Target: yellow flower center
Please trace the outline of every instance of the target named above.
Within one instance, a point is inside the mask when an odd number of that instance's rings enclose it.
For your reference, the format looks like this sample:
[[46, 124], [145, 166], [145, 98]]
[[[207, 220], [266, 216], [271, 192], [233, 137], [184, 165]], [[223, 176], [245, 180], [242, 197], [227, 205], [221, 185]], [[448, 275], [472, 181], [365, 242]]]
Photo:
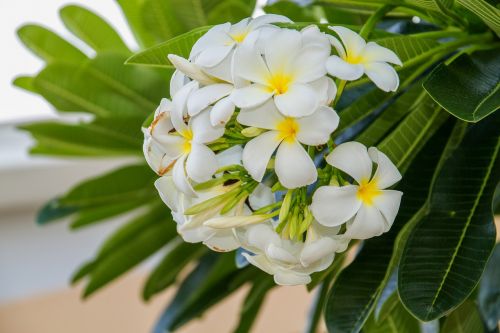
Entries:
[[287, 117], [279, 123], [278, 123], [277, 127], [276, 127], [279, 133], [278, 136], [278, 140], [282, 141], [283, 140], [284, 140], [290, 143], [294, 141], [299, 130], [299, 125], [297, 121], [293, 118]]
[[273, 92], [278, 95], [283, 94], [287, 92], [290, 84], [294, 78], [290, 75], [289, 75], [282, 73], [278, 73], [271, 76], [267, 79], [268, 88], [270, 92]]
[[351, 53], [347, 53], [347, 55], [344, 60], [349, 63], [352, 64], [356, 64], [363, 63], [364, 61], [364, 59], [362, 55], [353, 54]]
[[189, 153], [191, 150], [191, 143], [193, 136], [193, 134], [191, 130], [186, 130], [180, 133], [183, 136], [184, 140], [183, 144], [182, 145], [182, 149], [185, 154]]
[[243, 42], [247, 35], [248, 35], [248, 31], [246, 31], [236, 34], [232, 34], [230, 35], [231, 37], [235, 42], [239, 43]]
[[364, 204], [369, 205], [373, 205], [373, 201], [377, 196], [381, 194], [381, 192], [378, 188], [376, 179], [372, 179], [371, 181], [365, 179], [361, 181], [357, 194], [358, 199], [360, 199]]

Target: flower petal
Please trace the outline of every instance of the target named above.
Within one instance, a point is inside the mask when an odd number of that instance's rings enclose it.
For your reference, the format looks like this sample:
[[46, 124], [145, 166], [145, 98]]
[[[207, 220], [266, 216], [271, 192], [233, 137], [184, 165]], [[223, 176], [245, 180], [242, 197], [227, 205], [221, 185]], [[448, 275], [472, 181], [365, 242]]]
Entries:
[[377, 187], [380, 189], [385, 189], [393, 185], [397, 182], [401, 180], [402, 176], [397, 168], [386, 155], [374, 147], [370, 147], [368, 150], [369, 155], [373, 162], [377, 163], [377, 168], [375, 173], [372, 179], [376, 179]]
[[169, 90], [172, 97], [173, 96], [186, 84], [191, 80], [185, 75], [185, 74], [178, 70], [176, 70], [172, 75], [170, 82], [170, 86]]
[[204, 85], [213, 84], [215, 81], [208, 75], [197, 65], [192, 63], [188, 60], [174, 54], [168, 54], [168, 58], [172, 64], [176, 67], [176, 69], [180, 71], [192, 79]]
[[213, 126], [218, 126], [225, 125], [231, 118], [235, 110], [235, 106], [233, 102], [230, 97], [224, 97], [215, 104], [210, 112], [210, 121]]
[[275, 231], [269, 223], [263, 223], [251, 226], [250, 226], [244, 234], [243, 239], [240, 239], [244, 245], [244, 247], [250, 251], [258, 253], [264, 251], [271, 244], [279, 245], [281, 242], [280, 237]]
[[334, 149], [326, 158], [327, 163], [345, 172], [356, 180], [359, 184], [363, 180], [368, 180], [371, 178], [372, 168], [372, 162], [365, 146], [360, 143], [352, 141], [341, 144]]
[[280, 143], [277, 131], [269, 131], [258, 136], [247, 143], [244, 148], [243, 153], [243, 164], [245, 168], [254, 179], [260, 182], [262, 179], [265, 173], [267, 165], [272, 155]]
[[281, 29], [266, 40], [265, 51], [265, 57], [267, 66], [271, 74], [283, 73], [283, 71], [288, 72], [292, 69], [291, 65], [295, 56], [301, 49], [302, 44], [301, 41], [301, 35], [298, 31], [290, 29]]
[[293, 59], [294, 79], [298, 82], [305, 83], [313, 81], [318, 79], [326, 75], [326, 70], [325, 63], [330, 54], [329, 43], [327, 49], [320, 46], [314, 45], [302, 49], [300, 53]]
[[185, 165], [186, 155], [182, 155], [175, 163], [172, 172], [173, 181], [175, 185], [180, 191], [189, 196], [193, 197], [197, 196], [187, 178], [185, 169]]
[[179, 197], [181, 194], [177, 189], [174, 184], [172, 176], [166, 175], [157, 179], [154, 183], [155, 188], [156, 188], [163, 202], [174, 212], [179, 212]]
[[259, 84], [253, 84], [240, 88], [234, 89], [230, 96], [235, 105], [241, 108], [253, 108], [263, 104], [266, 101], [275, 93], [269, 90], [266, 86]]
[[236, 49], [234, 56], [234, 62], [238, 64], [234, 69], [235, 75], [247, 80], [265, 85], [269, 76], [269, 72], [265, 62], [260, 54], [252, 47], [244, 45]]
[[223, 136], [225, 130], [224, 127], [217, 126], [215, 127], [211, 125], [210, 118], [210, 114], [211, 110], [207, 110], [198, 114], [190, 119], [189, 124], [192, 130], [193, 134], [193, 141], [199, 143], [209, 143], [218, 139]]
[[300, 261], [302, 265], [306, 267], [311, 265], [331, 255], [331, 260], [333, 260], [334, 254], [337, 247], [334, 240], [327, 237], [323, 237], [316, 241], [309, 243], [305, 243], [300, 255]]
[[384, 91], [388, 92], [392, 91], [396, 91], [399, 85], [399, 77], [397, 73], [394, 68], [386, 63], [380, 62], [375, 62], [371, 63], [364, 64], [366, 74], [373, 82], [379, 88]]
[[222, 24], [216, 25], [210, 29], [200, 38], [196, 41], [191, 50], [190, 57], [191, 60], [197, 56], [203, 51], [215, 45], [224, 45], [232, 41], [232, 40], [228, 33], [231, 27], [230, 22]]
[[352, 223], [347, 223], [347, 229], [345, 233], [346, 237], [354, 239], [366, 239], [381, 235], [386, 229], [386, 222], [384, 218], [378, 209], [374, 206], [362, 205], [355, 217]]
[[269, 100], [264, 104], [255, 108], [247, 109], [242, 109], [240, 113], [238, 114], [237, 119], [238, 122], [243, 125], [266, 129], [276, 129], [278, 123], [280, 123], [284, 118], [278, 111], [273, 101]]
[[204, 182], [210, 180], [212, 176], [218, 168], [216, 158], [214, 152], [206, 146], [201, 144], [192, 143], [191, 150], [187, 158], [186, 165], [186, 171], [188, 176], [192, 179], [197, 182]]
[[172, 103], [171, 120], [175, 129], [179, 132], [187, 131], [187, 127], [184, 122], [184, 118], [187, 114], [187, 100], [192, 92], [198, 88], [198, 82], [194, 81], [191, 81], [179, 90], [177, 94], [173, 96]]
[[285, 139], [278, 148], [275, 163], [275, 170], [281, 184], [285, 187], [291, 189], [312, 184], [317, 180], [317, 170], [313, 161], [305, 150], [297, 141], [287, 142]]
[[317, 80], [310, 82], [309, 85], [311, 87], [315, 90], [318, 95], [318, 100], [320, 105], [330, 105], [332, 101], [333, 101], [335, 97], [337, 92], [337, 88], [334, 81], [329, 77], [325, 76]]
[[402, 63], [398, 56], [391, 50], [387, 48], [383, 47], [378, 44], [374, 42], [368, 42], [364, 50], [362, 56], [365, 61], [369, 63], [372, 62], [387, 62], [402, 66]]
[[217, 252], [227, 252], [232, 251], [240, 247], [240, 245], [234, 234], [232, 230], [217, 230], [214, 234], [203, 242], [203, 243], [211, 249]]
[[248, 25], [248, 29], [251, 30], [255, 29], [264, 25], [266, 25], [272, 23], [294, 23], [290, 19], [282, 15], [272, 14], [266, 14], [257, 17], [251, 20]]
[[331, 35], [327, 34], [327, 36], [329, 40], [331, 45], [335, 48], [337, 52], [339, 57], [343, 59], [346, 58], [346, 52], [344, 47], [342, 43], [338, 39]]
[[255, 190], [251, 193], [248, 199], [250, 205], [253, 210], [257, 210], [261, 208], [271, 204], [275, 201], [275, 197], [271, 190], [271, 188], [261, 183], [259, 183]]
[[356, 214], [362, 203], [356, 198], [358, 187], [353, 185], [339, 187], [335, 186], [322, 186], [317, 189], [313, 196], [311, 207], [311, 211], [318, 222], [322, 225], [329, 227], [333, 227], [338, 226], [346, 222]]
[[157, 142], [161, 145], [162, 149], [166, 155], [172, 158], [177, 158], [183, 154], [183, 145], [185, 141], [183, 137], [175, 135], [164, 134], [162, 135], [154, 135], [153, 140]]
[[339, 117], [335, 111], [331, 108], [326, 106], [320, 106], [312, 115], [297, 119], [299, 126], [299, 130], [297, 134], [297, 140], [304, 144], [315, 146], [325, 144], [329, 139], [332, 132], [338, 127], [339, 121]]
[[219, 45], [210, 47], [202, 51], [195, 59], [195, 63], [201, 66], [210, 68], [215, 66], [221, 63], [227, 57], [234, 47], [234, 43], [229, 45]]
[[273, 275], [275, 271], [275, 269], [272, 264], [266, 257], [267, 256], [259, 254], [257, 255], [251, 255], [247, 253], [243, 253], [241, 254], [245, 257], [248, 262], [265, 272], [271, 275]]
[[230, 94], [233, 88], [231, 84], [218, 83], [220, 84], [214, 84], [203, 87], [191, 93], [187, 102], [187, 106], [188, 114], [192, 116], [196, 115], [210, 105], [214, 103], [224, 97]]
[[353, 31], [347, 28], [340, 26], [334, 26], [329, 28], [334, 31], [338, 34], [345, 48], [346, 52], [349, 56], [356, 56], [361, 54], [366, 45], [365, 41], [360, 35]]
[[329, 55], [331, 50], [331, 46], [329, 39], [326, 34], [320, 31], [317, 25], [312, 24], [304, 28], [300, 31], [302, 36], [302, 47], [305, 48], [311, 46], [317, 46], [322, 48]]
[[281, 270], [274, 275], [274, 280], [276, 284], [286, 286], [301, 285], [305, 285], [310, 283], [311, 281], [311, 277], [307, 274], [305, 274], [297, 273], [291, 270]]
[[274, 100], [279, 111], [284, 115], [292, 117], [301, 117], [311, 115], [315, 111], [319, 104], [319, 99], [317, 93], [309, 86], [305, 84], [295, 83], [296, 84], [291, 84], [286, 93], [274, 96]]
[[217, 153], [216, 157], [218, 166], [219, 168], [231, 165], [242, 165], [242, 161], [241, 163], [242, 157], [243, 149], [240, 145], [236, 145], [221, 152]]
[[335, 77], [337, 77], [343, 80], [348, 80], [350, 81], [359, 79], [363, 75], [364, 71], [364, 67], [359, 64], [351, 64], [342, 59], [336, 55], [332, 55], [327, 59], [326, 64], [326, 69], [329, 74]]
[[383, 231], [388, 231], [392, 225], [396, 217], [399, 210], [401, 199], [403, 193], [399, 191], [391, 190], [384, 190], [380, 195], [376, 196], [373, 200], [373, 204], [376, 208], [380, 210], [386, 221], [386, 229]]

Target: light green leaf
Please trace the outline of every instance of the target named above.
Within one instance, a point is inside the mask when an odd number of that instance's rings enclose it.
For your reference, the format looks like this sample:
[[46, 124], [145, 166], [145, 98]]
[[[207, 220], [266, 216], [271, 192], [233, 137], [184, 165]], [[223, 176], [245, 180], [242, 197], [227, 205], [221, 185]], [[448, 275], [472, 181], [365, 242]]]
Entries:
[[427, 213], [415, 227], [408, 239], [400, 264], [398, 283], [398, 289], [402, 300], [408, 310], [423, 321], [427, 321], [441, 317], [465, 300], [476, 286], [495, 243], [495, 227], [493, 221], [491, 202], [495, 188], [500, 177], [500, 159], [498, 153], [500, 146], [500, 116], [494, 116], [487, 122], [482, 122], [471, 127], [458, 147], [444, 164], [434, 184]]
[[203, 7], [203, 0], [169, 0], [166, 2], [170, 2], [175, 14], [183, 24], [186, 30], [190, 30], [198, 27], [207, 25], [207, 19], [206, 14]]
[[475, 14], [479, 17], [500, 37], [500, 10], [490, 4], [484, 0], [456, 0], [456, 2], [469, 10]]
[[209, 14], [207, 24], [213, 25], [222, 23], [227, 22], [236, 23], [245, 18], [251, 16], [252, 10], [249, 6], [238, 0], [227, 0], [222, 2], [213, 9]]
[[32, 24], [28, 24], [23, 26], [16, 31], [23, 44], [27, 47], [36, 55], [48, 63], [56, 61], [62, 62], [79, 63], [86, 60], [87, 56], [83, 52], [53, 32], [41, 26]]
[[413, 317], [404, 307], [401, 303], [397, 294], [395, 292], [388, 301], [387, 305], [382, 308], [381, 318], [377, 321], [375, 319], [373, 315], [372, 315], [363, 328], [363, 333], [420, 333], [420, 328], [418, 320]]
[[87, 44], [97, 52], [101, 52], [112, 51], [120, 53], [128, 54], [131, 52], [116, 31], [103, 19], [91, 11], [83, 7], [75, 5], [69, 5], [64, 7], [60, 11], [60, 17], [67, 28], [76, 36]]
[[175, 54], [188, 59], [192, 47], [197, 40], [204, 34], [207, 32], [210, 27], [201, 27], [178, 36], [162, 43], [140, 52], [127, 59], [126, 64], [131, 64], [152, 66], [159, 67], [174, 68], [167, 58], [168, 54]]
[[500, 62], [499, 49], [476, 52], [470, 56], [465, 53], [456, 59], [449, 65], [441, 64], [430, 74], [424, 83], [424, 87], [431, 97], [445, 109], [456, 117], [463, 120], [471, 122], [477, 122], [500, 108]]
[[34, 77], [30, 76], [18, 76], [13, 80], [12, 84], [17, 87], [25, 90], [30, 92], [37, 93], [36, 89], [34, 85]]
[[459, 307], [448, 316], [442, 327], [441, 331], [447, 333], [480, 333], [484, 332], [483, 325], [481, 318], [476, 305], [473, 301], [466, 301]]
[[146, 0], [115, 0], [121, 8], [122, 12], [125, 17], [132, 32], [139, 45], [143, 48], [149, 47], [155, 44], [155, 37], [146, 28], [142, 19], [142, 7], [145, 1]]
[[177, 15], [174, 4], [169, 0], [145, 0], [144, 4], [142, 7], [142, 16], [143, 24], [150, 33], [154, 35], [156, 39], [156, 43], [163, 42], [183, 33], [188, 30]]

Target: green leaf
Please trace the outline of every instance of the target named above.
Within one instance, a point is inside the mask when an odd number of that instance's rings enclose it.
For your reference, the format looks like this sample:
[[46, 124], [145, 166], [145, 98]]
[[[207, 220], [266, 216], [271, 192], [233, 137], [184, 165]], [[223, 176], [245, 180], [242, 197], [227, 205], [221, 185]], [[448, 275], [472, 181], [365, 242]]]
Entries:
[[453, 115], [460, 119], [471, 122], [477, 122], [500, 108], [500, 62], [499, 49], [476, 52], [470, 56], [466, 54], [461, 55], [449, 65], [441, 64], [431, 73], [424, 83], [424, 87], [433, 99], [449, 112]]
[[62, 62], [79, 63], [87, 59], [87, 56], [77, 48], [53, 32], [41, 26], [32, 24], [22, 26], [17, 31], [18, 36], [25, 46], [29, 48], [33, 53], [48, 63], [56, 61]]
[[487, 2], [483, 0], [456, 0], [456, 2], [469, 10], [475, 14], [479, 17], [500, 37], [500, 10]]
[[174, 68], [167, 58], [168, 54], [175, 54], [185, 58], [188, 58], [193, 45], [201, 36], [207, 32], [210, 27], [200, 27], [188, 32], [168, 40], [168, 41], [162, 43], [140, 52], [127, 59], [126, 64], [131, 64], [152, 66], [159, 67]]
[[37, 214], [36, 220], [37, 224], [41, 224], [41, 225], [56, 221], [73, 214], [79, 209], [76, 207], [61, 205], [57, 197], [54, 199], [49, 201], [41, 208]]
[[125, 56], [114, 54], [103, 54], [88, 62], [81, 65], [55, 63], [48, 66], [36, 76], [35, 83], [36, 90], [60, 111], [80, 112], [85, 111], [100, 116], [108, 117], [113, 116], [146, 116], [153, 110], [168, 90], [167, 82], [158, 74], [146, 68], [123, 66]]
[[381, 317], [378, 322], [375, 319], [373, 315], [372, 315], [363, 328], [363, 333], [398, 333], [402, 332], [407, 333], [420, 333], [420, 328], [419, 323], [403, 306], [398, 297], [397, 293], [394, 293], [388, 301], [390, 306], [382, 309]]
[[173, 247], [168, 250], [166, 254], [160, 263], [156, 267], [149, 276], [144, 286], [142, 295], [144, 300], [149, 301], [151, 297], [167, 288], [175, 282], [178, 275], [185, 267], [189, 262], [206, 252], [206, 248], [201, 244], [193, 244], [185, 242], [179, 236], [176, 241], [172, 241], [170, 245]]
[[253, 325], [261, 308], [267, 294], [272, 288], [276, 286], [273, 280], [270, 276], [262, 276], [261, 278], [253, 280], [251, 289], [248, 292], [245, 300], [241, 308], [240, 313], [240, 318], [238, 324], [234, 330], [233, 328], [233, 333], [245, 333], [250, 332]]
[[399, 212], [389, 232], [381, 236], [365, 241], [361, 250], [354, 262], [342, 271], [335, 282], [329, 294], [325, 310], [325, 318], [327, 326], [330, 332], [359, 332], [367, 319], [376, 303], [376, 299], [388, 280], [397, 262], [397, 249], [402, 247], [404, 240], [395, 241], [402, 229], [411, 224], [420, 217], [419, 212], [424, 205], [431, 185], [432, 177], [439, 163], [451, 132], [452, 122], [444, 126], [432, 137], [418, 154], [396, 188], [404, 193]]
[[143, 48], [149, 47], [155, 44], [156, 41], [155, 38], [150, 31], [146, 28], [144, 23], [142, 19], [142, 7], [145, 1], [146, 0], [115, 0], [120, 7], [127, 21], [129, 26], [133, 33], [135, 38], [140, 46]]
[[131, 52], [116, 31], [103, 19], [91, 11], [83, 7], [75, 5], [70, 5], [63, 7], [60, 11], [60, 16], [67, 29], [97, 52], [115, 51], [119, 53], [130, 54]]
[[480, 284], [478, 297], [479, 307], [488, 329], [493, 330], [496, 328], [500, 319], [500, 279], [498, 278], [500, 275], [500, 244], [497, 244], [492, 255], [489, 259], [481, 280]]
[[13, 80], [12, 84], [17, 87], [25, 90], [30, 92], [37, 93], [36, 89], [34, 85], [34, 77], [28, 76], [18, 76]]
[[211, 25], [219, 24], [227, 22], [236, 23], [245, 18], [251, 16], [253, 10], [249, 6], [238, 0], [227, 0], [222, 2], [213, 9], [209, 14], [207, 23]]
[[186, 30], [190, 30], [198, 27], [207, 25], [207, 20], [205, 12], [203, 6], [203, 0], [167, 0], [171, 5], [176, 16], [182, 23]]
[[294, 21], [299, 22], [312, 22], [316, 21], [311, 7], [305, 7], [291, 1], [279, 1], [269, 5], [264, 6], [263, 9], [266, 13], [270, 13], [274, 14], [283, 15], [289, 18]]
[[[171, 216], [165, 208], [161, 207], [160, 209], [154, 209], [133, 221], [127, 227], [132, 224], [134, 228], [128, 228], [129, 233], [125, 244], [123, 237], [123, 229], [118, 230], [111, 240], [104, 244], [99, 253], [98, 257], [95, 261], [95, 265], [89, 275], [89, 281], [84, 290], [83, 297], [86, 298], [98, 290], [126, 272], [156, 252], [171, 240], [176, 234], [175, 223], [172, 221]], [[140, 231], [130, 235], [130, 229], [134, 229]], [[123, 246], [118, 246], [118, 244], [123, 244]], [[121, 241], [117, 244], [118, 239]], [[146, 223], [147, 227], [143, 227]]]
[[480, 333], [484, 332], [483, 324], [476, 305], [473, 301], [466, 301], [459, 307], [448, 316], [442, 327], [441, 331], [447, 333]]
[[434, 184], [427, 215], [419, 222], [409, 237], [400, 264], [398, 283], [400, 296], [406, 307], [416, 316], [422, 320], [426, 321], [441, 317], [458, 305], [473, 291], [482, 273], [495, 241], [495, 227], [493, 221], [491, 202], [500, 174], [500, 160], [497, 155], [500, 145], [500, 116], [470, 127], [461, 144], [444, 164]]
[[155, 36], [157, 43], [168, 40], [188, 30], [177, 15], [174, 2], [170, 0], [145, 0], [142, 10], [142, 15], [143, 23], [147, 30]]
[[141, 153], [142, 140], [142, 136], [138, 129], [139, 129], [142, 122], [142, 117], [124, 117], [122, 118], [99, 118], [90, 123], [74, 125], [55, 122], [45, 122], [21, 126], [20, 129], [28, 131], [37, 140], [36, 145], [31, 148], [30, 152], [34, 154], [73, 156], [121, 156], [130, 155], [135, 156]]

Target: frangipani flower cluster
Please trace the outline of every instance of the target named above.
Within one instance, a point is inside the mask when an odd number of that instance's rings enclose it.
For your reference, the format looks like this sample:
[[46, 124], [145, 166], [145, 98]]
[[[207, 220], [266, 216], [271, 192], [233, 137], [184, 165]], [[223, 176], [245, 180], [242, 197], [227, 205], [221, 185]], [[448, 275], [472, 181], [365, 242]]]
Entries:
[[277, 15], [266, 15], [253, 19], [246, 19], [234, 25], [228, 23], [213, 27], [194, 44], [188, 59], [173, 54], [168, 57], [177, 70], [172, 77], [170, 90], [171, 100], [164, 99], [156, 111], [154, 121], [145, 129], [144, 154], [150, 166], [161, 176], [155, 184], [165, 204], [171, 209], [179, 234], [188, 242], [201, 242], [216, 251], [230, 251], [243, 247], [243, 255], [249, 263], [274, 276], [275, 282], [284, 285], [308, 284], [311, 280], [311, 274], [329, 268], [336, 254], [346, 250], [351, 240], [361, 240], [377, 236], [389, 230], [398, 212], [402, 193], [389, 188], [402, 179], [399, 171], [386, 155], [374, 147], [368, 148], [358, 142], [346, 142], [335, 146], [336, 129], [342, 120], [332, 106], [339, 97], [335, 80], [357, 80], [365, 73], [381, 90], [394, 91], [398, 85], [397, 73], [387, 62], [402, 65], [397, 56], [391, 51], [371, 42], [367, 43], [354, 32], [342, 27], [332, 27], [328, 35], [313, 25], [300, 30], [279, 27], [279, 23], [292, 23], [288, 18]]

